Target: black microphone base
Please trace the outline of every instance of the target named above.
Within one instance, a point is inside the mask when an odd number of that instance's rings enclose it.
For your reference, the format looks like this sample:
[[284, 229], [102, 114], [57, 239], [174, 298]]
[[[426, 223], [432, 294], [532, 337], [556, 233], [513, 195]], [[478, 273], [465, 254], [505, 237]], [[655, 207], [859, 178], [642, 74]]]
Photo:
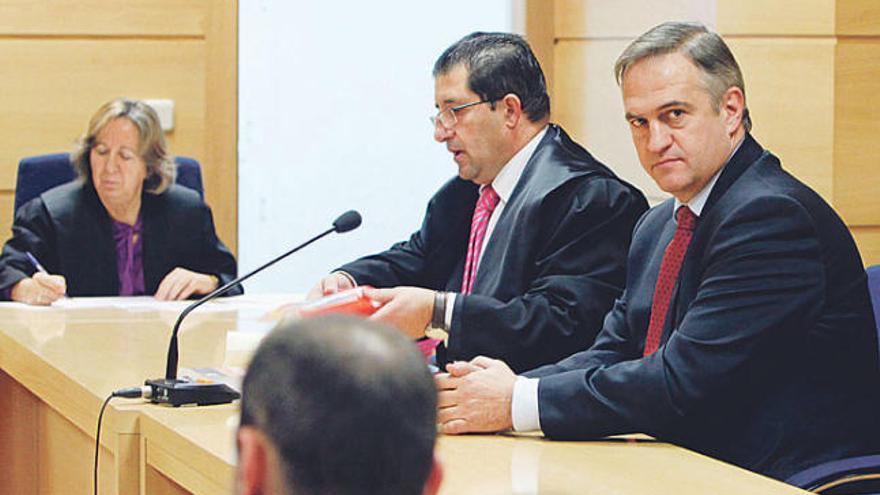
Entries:
[[150, 389], [150, 399], [152, 403], [177, 407], [187, 405], [194, 405], [203, 406], [229, 403], [240, 398], [240, 393], [224, 383], [200, 383], [182, 379], [155, 379], [144, 382]]

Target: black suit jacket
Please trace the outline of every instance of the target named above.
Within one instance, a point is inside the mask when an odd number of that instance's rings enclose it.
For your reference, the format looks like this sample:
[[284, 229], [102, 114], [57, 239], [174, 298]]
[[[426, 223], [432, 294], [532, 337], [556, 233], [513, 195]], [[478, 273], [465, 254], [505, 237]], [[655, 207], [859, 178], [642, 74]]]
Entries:
[[[449, 340], [447, 359], [468, 359], [481, 354], [503, 359], [519, 371], [554, 361], [591, 344], [601, 325], [602, 318], [622, 289], [625, 277], [625, 257], [635, 222], [648, 206], [641, 192], [621, 180], [568, 137], [561, 128], [551, 125], [527, 164], [485, 247], [471, 295], [457, 295]], [[366, 257], [341, 267], [361, 284], [383, 287], [406, 285], [460, 292], [464, 261], [478, 186], [455, 177], [430, 200], [422, 228], [408, 239], [379, 254]]]
[[815, 464], [852, 455], [880, 452], [878, 418], [878, 349], [865, 275], [859, 254], [847, 229], [835, 212], [814, 192], [781, 169], [778, 159], [748, 136], [718, 178], [699, 220], [682, 266], [660, 349], [649, 357], [642, 358], [654, 289], [663, 253], [675, 230], [672, 199], [648, 211], [636, 228], [630, 253], [626, 291], [609, 313], [594, 346], [559, 363], [534, 370], [526, 375], [541, 378], [538, 391], [541, 427], [550, 438], [579, 439], [631, 432], [642, 432], [780, 479]]
[[[5, 244], [0, 262], [0, 289], [10, 288], [20, 280], [33, 274], [35, 270], [24, 254], [29, 250], [50, 273], [66, 276], [68, 296], [104, 296], [119, 295], [119, 286], [115, 245], [112, 233], [112, 222], [92, 186], [76, 181], [49, 190], [20, 208], [14, 220], [12, 238]], [[210, 209], [195, 192], [178, 185], [173, 185], [160, 195], [144, 193], [142, 197], [144, 283], [146, 294], [154, 294], [163, 278], [176, 267], [218, 276], [221, 285], [236, 277], [236, 260], [216, 235]], [[242, 293], [240, 286], [233, 289], [230, 294]]]

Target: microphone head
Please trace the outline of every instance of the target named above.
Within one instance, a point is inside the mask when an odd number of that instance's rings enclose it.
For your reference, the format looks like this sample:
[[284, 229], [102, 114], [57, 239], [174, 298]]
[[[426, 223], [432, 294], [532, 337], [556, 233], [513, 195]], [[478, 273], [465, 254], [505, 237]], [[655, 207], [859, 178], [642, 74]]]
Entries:
[[350, 231], [360, 226], [362, 219], [361, 215], [356, 210], [349, 210], [338, 217], [332, 224], [336, 233], [342, 233]]

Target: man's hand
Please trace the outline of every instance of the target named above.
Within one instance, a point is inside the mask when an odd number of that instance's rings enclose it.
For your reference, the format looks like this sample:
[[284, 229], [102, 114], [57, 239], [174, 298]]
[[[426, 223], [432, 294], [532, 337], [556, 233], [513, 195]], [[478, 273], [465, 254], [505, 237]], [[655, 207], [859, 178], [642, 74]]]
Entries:
[[352, 279], [341, 272], [333, 272], [325, 277], [309, 291], [306, 300], [310, 301], [356, 287]]
[[33, 305], [48, 305], [65, 296], [66, 291], [66, 281], [64, 277], [60, 275], [52, 275], [42, 272], [36, 272], [33, 277], [23, 279], [14, 285], [11, 291], [10, 296], [11, 300]]
[[504, 362], [482, 356], [478, 356], [469, 362], [457, 362], [447, 365], [448, 373], [436, 375], [435, 380], [438, 390], [438, 420], [441, 432], [445, 434], [457, 434], [471, 432], [494, 432], [512, 429], [511, 403], [516, 376]]
[[397, 287], [389, 289], [366, 289], [365, 295], [382, 304], [381, 308], [372, 315], [371, 319], [382, 321], [399, 329], [406, 335], [414, 339], [423, 337], [425, 329], [430, 323], [433, 310], [434, 298], [434, 291], [428, 289], [413, 287]]
[[161, 300], [180, 300], [185, 299], [194, 294], [201, 295], [209, 293], [218, 287], [219, 282], [217, 278], [210, 275], [195, 272], [179, 267], [177, 267], [170, 272], [165, 277], [160, 283], [154, 298]]

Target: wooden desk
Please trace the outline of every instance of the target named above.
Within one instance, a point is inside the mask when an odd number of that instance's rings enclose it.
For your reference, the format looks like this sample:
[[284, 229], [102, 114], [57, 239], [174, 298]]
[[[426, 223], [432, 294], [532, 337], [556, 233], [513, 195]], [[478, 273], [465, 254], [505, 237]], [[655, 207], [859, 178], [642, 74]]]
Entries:
[[[597, 442], [551, 442], [541, 438], [500, 435], [475, 435], [471, 436], [440, 436], [438, 446], [438, 455], [443, 465], [444, 477], [441, 493], [450, 495], [471, 494], [655, 494], [664, 493], [687, 495], [798, 494], [804, 491], [666, 443], [613, 441]], [[234, 434], [237, 423], [237, 411], [229, 407], [203, 415], [198, 411], [145, 410], [141, 424], [141, 432], [145, 451], [144, 466], [145, 493], [162, 495], [187, 493], [204, 494], [229, 493], [235, 469]]]
[[[48, 308], [28, 308], [12, 303], [0, 303], [0, 462], [6, 472], [0, 479], [0, 493], [43, 493], [92, 494], [92, 469], [96, 423], [101, 402], [112, 390], [142, 384], [144, 379], [163, 376], [170, 330], [183, 304], [165, 303], [162, 309], [150, 309], [143, 306], [125, 309], [115, 307], [72, 309]], [[105, 413], [101, 442], [100, 493], [137, 494], [140, 484], [140, 452], [139, 417], [143, 409], [153, 407], [140, 401], [114, 399]], [[237, 311], [226, 302], [219, 302], [204, 312], [191, 315], [180, 330], [181, 366], [222, 366], [226, 358], [226, 333], [256, 319], [256, 311]]]
[[[178, 308], [156, 311], [130, 311], [122, 309], [24, 309], [0, 303], [0, 415], [0, 461], [7, 471], [0, 481], [0, 493], [91, 493], [91, 471], [96, 419], [101, 400], [114, 389], [139, 384], [146, 378], [163, 374], [167, 341]], [[675, 493], [680, 494], [806, 493], [797, 489], [671, 445], [653, 442], [552, 442], [533, 437], [493, 436], [440, 437], [437, 451], [445, 472], [442, 494], [540, 493], [627, 494]], [[172, 409], [117, 398], [107, 410], [102, 431], [101, 494], [232, 493], [235, 453], [234, 437], [238, 414], [237, 405]], [[239, 365], [246, 355], [226, 349], [227, 333], [257, 324], [258, 309], [236, 310], [228, 300], [201, 313], [195, 312], [181, 330], [181, 367]]]

